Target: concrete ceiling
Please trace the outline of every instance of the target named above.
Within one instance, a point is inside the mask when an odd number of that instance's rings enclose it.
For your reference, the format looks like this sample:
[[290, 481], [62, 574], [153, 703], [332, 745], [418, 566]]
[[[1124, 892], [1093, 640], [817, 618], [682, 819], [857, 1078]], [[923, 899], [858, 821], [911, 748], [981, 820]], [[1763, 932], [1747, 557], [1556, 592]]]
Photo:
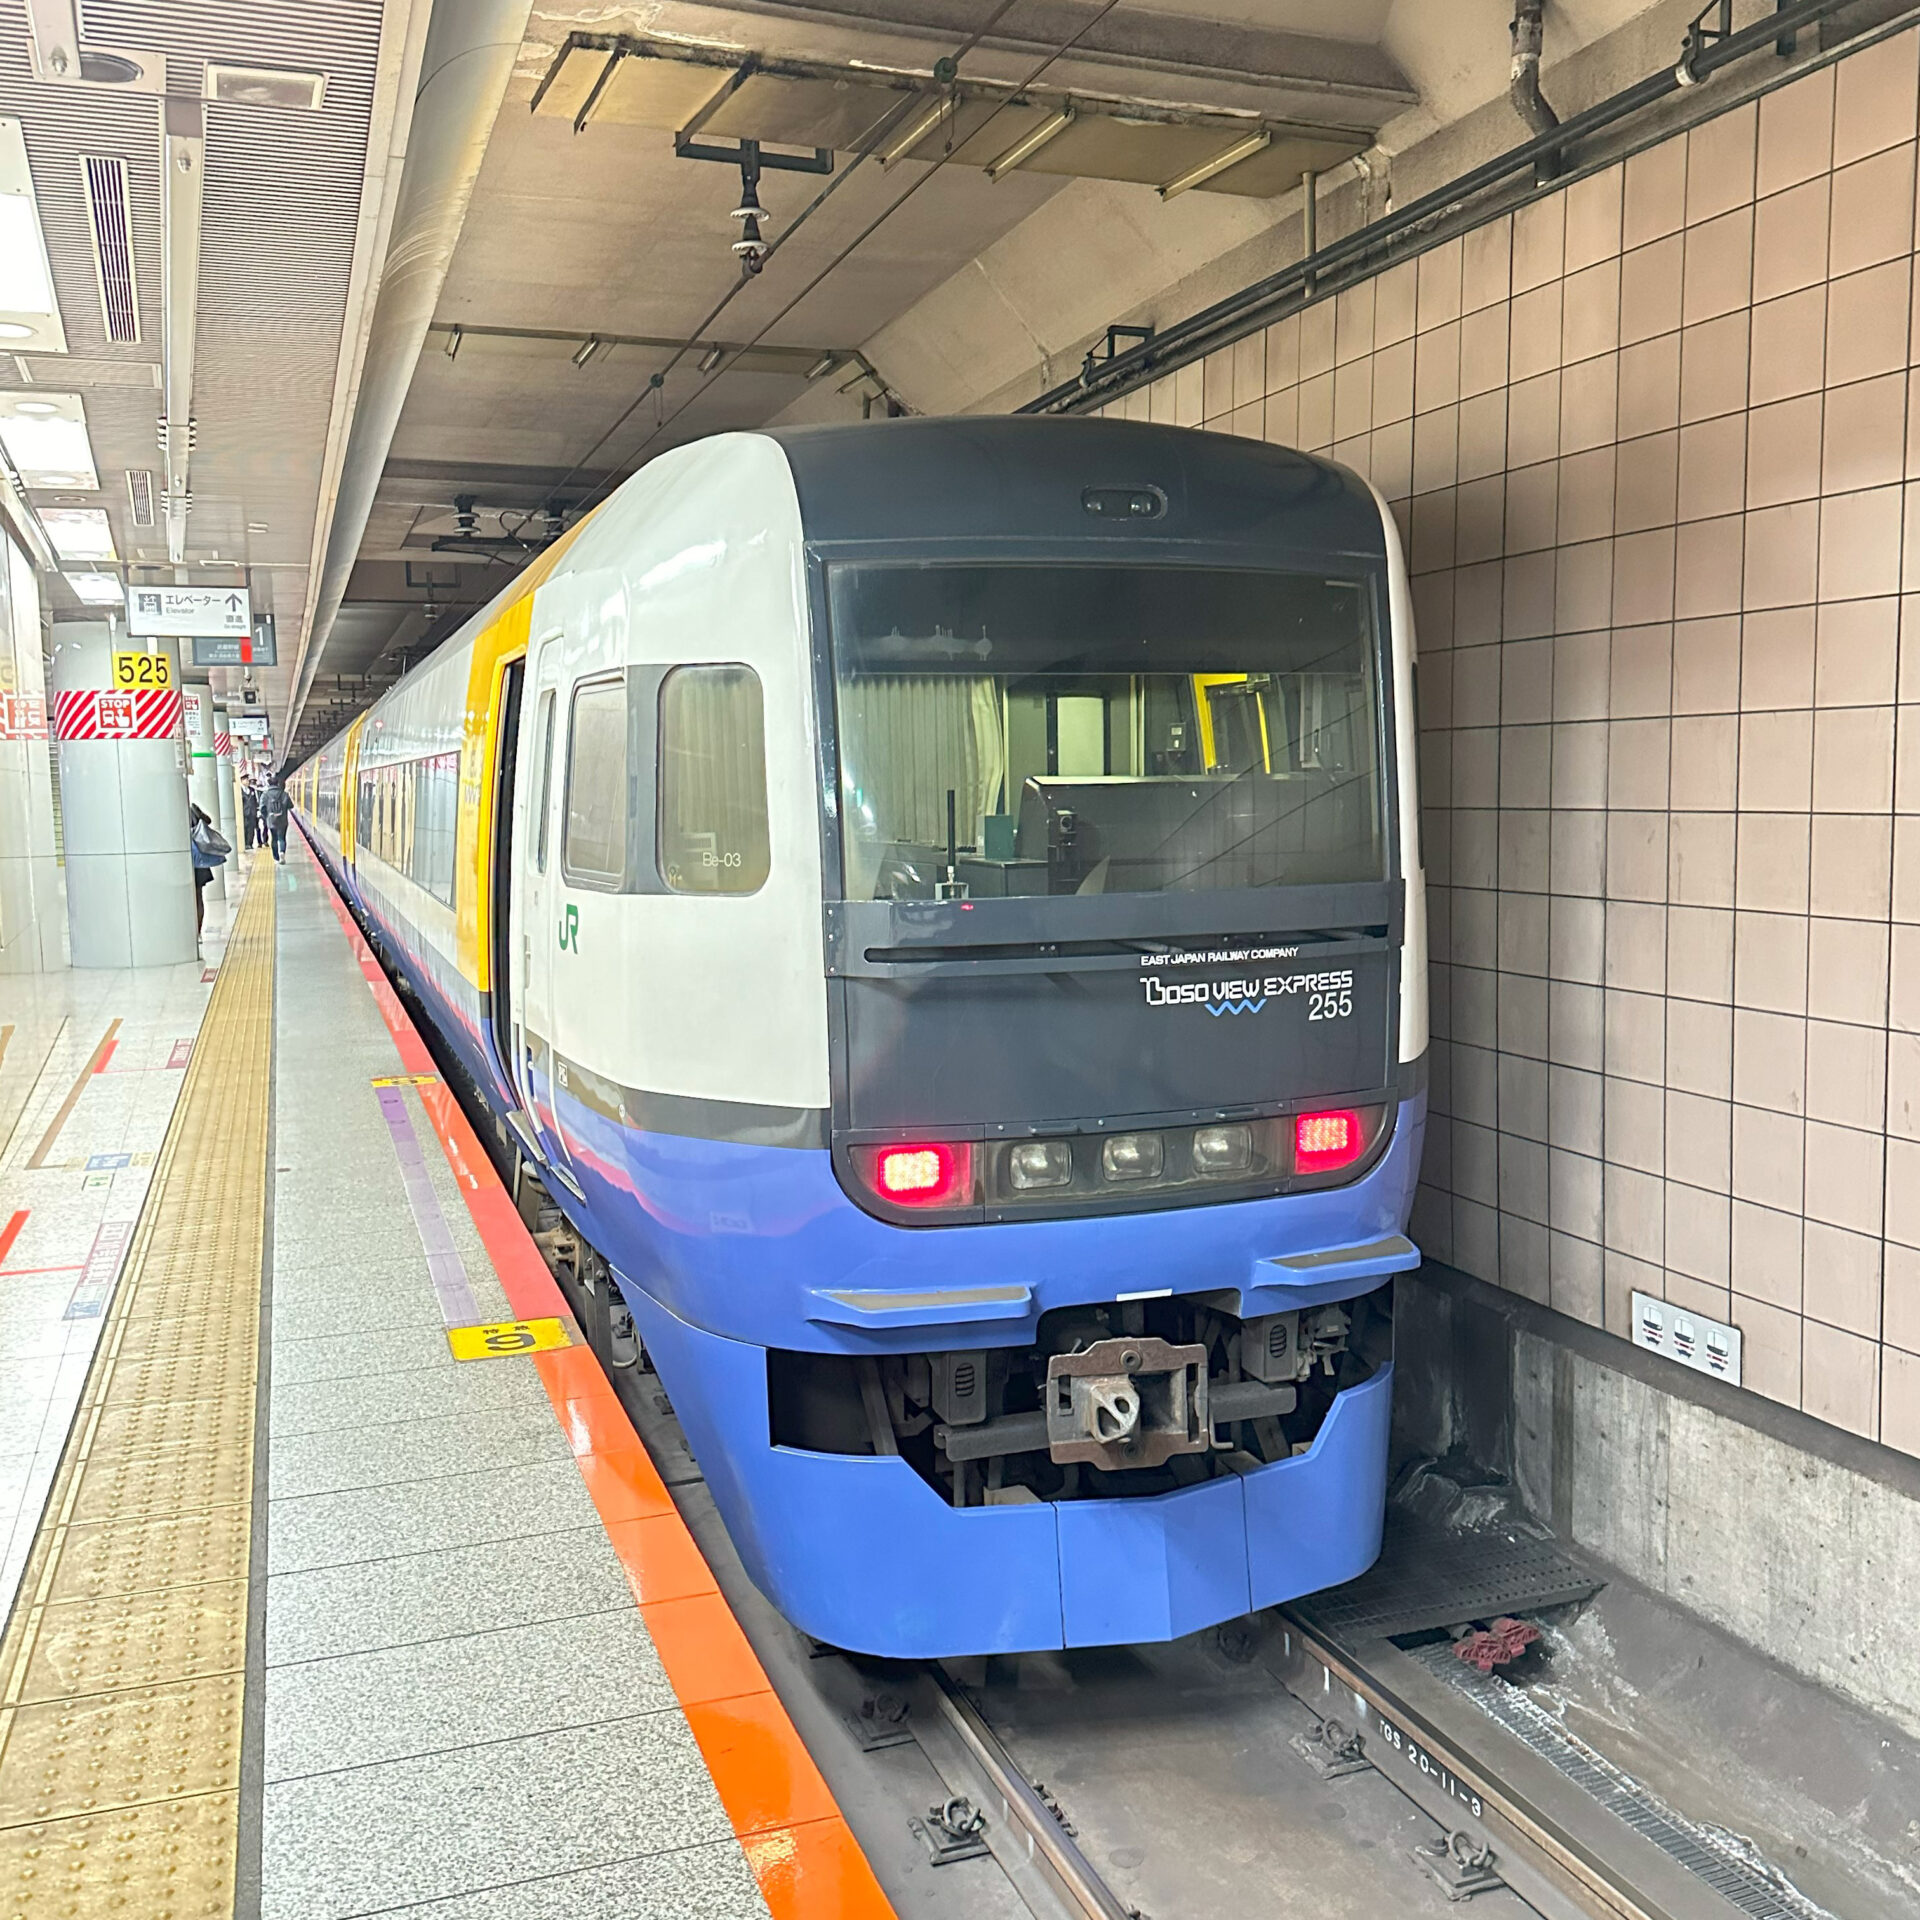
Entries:
[[[91, 0], [89, 38], [166, 50], [168, 92], [196, 94], [207, 60], [328, 70], [322, 113], [210, 107], [191, 560], [244, 563], [279, 620], [282, 660], [297, 657], [317, 566], [333, 542], [355, 561], [338, 617], [321, 619], [299, 747], [313, 743], [492, 594], [557, 526], [657, 452], [703, 434], [816, 413], [977, 402], [994, 357], [1038, 367], [1192, 265], [1256, 242], [1297, 209], [1298, 191], [1262, 200], [1218, 183], [1163, 201], [1151, 185], [929, 162], [937, 143], [886, 169], [840, 148], [832, 176], [768, 170], [760, 186], [776, 251], [759, 277], [742, 277], [733, 253], [739, 168], [676, 156], [673, 126], [591, 111], [580, 128], [540, 87], [575, 37], [642, 36], [738, 58], [930, 75], [938, 58], [962, 52], [962, 80], [1059, 88], [1136, 119], [1284, 127], [1395, 155], [1498, 98], [1506, 88], [1508, 0], [1122, 0], [1019, 0], [997, 15], [988, 0], [536, 0], [364, 526], [335, 527], [333, 502], [395, 185], [427, 12], [460, 0], [313, 0], [298, 10], [221, 0]], [[23, 0], [0, 0], [0, 111], [26, 118], [74, 361], [108, 368], [89, 400], [104, 484], [153, 461], [158, 266], [156, 100], [90, 99], [33, 78]], [[111, 135], [129, 158], [144, 344], [116, 349], [103, 340], [81, 196], [64, 188], [81, 152]], [[1549, 0], [1547, 68], [1644, 14], [1691, 12], [1668, 0]], [[155, 560], [151, 537], [128, 527], [123, 554]], [[276, 708], [289, 699], [286, 669], [260, 678]]]

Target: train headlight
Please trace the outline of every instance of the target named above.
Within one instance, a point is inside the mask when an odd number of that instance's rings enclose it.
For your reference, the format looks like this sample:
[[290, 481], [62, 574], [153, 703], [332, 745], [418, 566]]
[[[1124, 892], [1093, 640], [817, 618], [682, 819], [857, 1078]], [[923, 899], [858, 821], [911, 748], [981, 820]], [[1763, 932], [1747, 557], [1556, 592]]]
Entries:
[[1154, 1179], [1161, 1175], [1164, 1162], [1164, 1142], [1159, 1134], [1129, 1134], [1111, 1137], [1104, 1142], [1102, 1149], [1102, 1172], [1108, 1181], [1119, 1182]]
[[1008, 1172], [1010, 1183], [1016, 1190], [1028, 1190], [1066, 1186], [1072, 1179], [1072, 1155], [1069, 1143], [1061, 1140], [1027, 1142], [1014, 1146], [1008, 1155]]
[[1197, 1128], [1192, 1141], [1192, 1158], [1196, 1171], [1209, 1175], [1223, 1175], [1248, 1171], [1252, 1163], [1252, 1133], [1247, 1125], [1218, 1125]]

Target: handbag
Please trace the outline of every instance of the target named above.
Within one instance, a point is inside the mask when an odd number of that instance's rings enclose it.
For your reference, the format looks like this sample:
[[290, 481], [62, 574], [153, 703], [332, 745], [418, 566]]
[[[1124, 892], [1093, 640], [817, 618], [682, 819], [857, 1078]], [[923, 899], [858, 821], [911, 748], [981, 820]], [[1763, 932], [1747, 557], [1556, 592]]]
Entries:
[[208, 864], [215, 865], [222, 863], [232, 852], [232, 844], [207, 821], [195, 821], [192, 833], [192, 845]]

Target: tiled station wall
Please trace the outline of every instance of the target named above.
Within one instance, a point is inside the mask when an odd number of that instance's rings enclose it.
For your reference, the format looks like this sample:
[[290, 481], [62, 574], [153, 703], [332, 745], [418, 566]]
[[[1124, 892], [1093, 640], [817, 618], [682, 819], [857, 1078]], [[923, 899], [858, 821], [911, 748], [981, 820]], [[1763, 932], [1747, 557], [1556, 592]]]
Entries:
[[1414, 1230], [1431, 1255], [1624, 1336], [1635, 1288], [1740, 1325], [1747, 1387], [1846, 1429], [1920, 1455], [1920, 409], [1911, 393], [1920, 340], [1913, 281], [1919, 40], [1911, 31], [1726, 113], [1319, 305], [1109, 408], [1326, 451], [1370, 477], [1392, 502], [1408, 544], [1421, 649], [1423, 784], [1432, 934], [1432, 1116]]

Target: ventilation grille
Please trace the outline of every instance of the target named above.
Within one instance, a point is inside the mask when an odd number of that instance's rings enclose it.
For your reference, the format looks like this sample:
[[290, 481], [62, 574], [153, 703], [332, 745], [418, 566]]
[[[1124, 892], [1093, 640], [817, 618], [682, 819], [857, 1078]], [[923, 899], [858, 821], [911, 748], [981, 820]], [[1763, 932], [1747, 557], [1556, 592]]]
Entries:
[[107, 336], [114, 343], [132, 343], [140, 339], [125, 161], [88, 155], [84, 164], [94, 254]]
[[150, 528], [155, 524], [153, 475], [150, 471], [142, 469], [126, 471], [132, 523], [135, 527]]

